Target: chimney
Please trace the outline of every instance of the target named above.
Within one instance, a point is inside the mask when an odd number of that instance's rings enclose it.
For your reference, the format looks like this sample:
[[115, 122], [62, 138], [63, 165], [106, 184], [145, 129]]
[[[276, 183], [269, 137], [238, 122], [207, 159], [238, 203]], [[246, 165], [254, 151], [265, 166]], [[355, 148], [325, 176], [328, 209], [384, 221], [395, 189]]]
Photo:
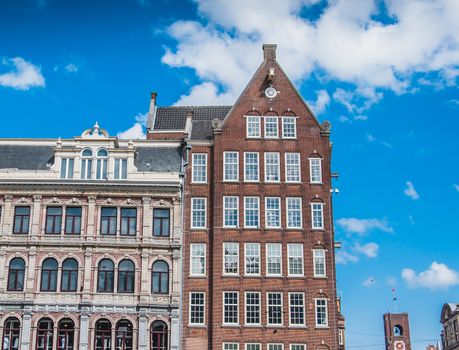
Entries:
[[276, 60], [276, 52], [277, 44], [263, 44], [264, 59], [269, 61], [273, 61]]
[[151, 92], [150, 108], [149, 111], [150, 113], [154, 113], [154, 111], [156, 106], [156, 102], [157, 94], [156, 92]]

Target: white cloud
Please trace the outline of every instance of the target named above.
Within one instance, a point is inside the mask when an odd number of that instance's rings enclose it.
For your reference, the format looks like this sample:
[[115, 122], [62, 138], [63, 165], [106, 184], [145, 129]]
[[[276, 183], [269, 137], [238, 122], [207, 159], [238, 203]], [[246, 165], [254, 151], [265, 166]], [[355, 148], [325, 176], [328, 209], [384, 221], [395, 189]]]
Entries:
[[70, 64], [67, 64], [64, 68], [67, 73], [77, 73], [79, 71], [79, 67], [77, 66], [73, 63], [68, 63]]
[[391, 233], [394, 231], [386, 219], [374, 219], [376, 218], [368, 219], [346, 218], [342, 218], [337, 220], [337, 224], [341, 227], [346, 231], [350, 233], [356, 233], [360, 235], [363, 235], [373, 230], [379, 230], [385, 232]]
[[341, 250], [337, 252], [335, 256], [335, 260], [337, 264], [345, 265], [350, 262], [354, 262], [352, 263], [358, 262], [359, 258], [355, 255], [345, 251], [341, 251]]
[[451, 269], [446, 265], [442, 263], [433, 262], [427, 270], [417, 273], [413, 270], [408, 268], [403, 269], [401, 275], [402, 279], [407, 283], [410, 288], [422, 287], [434, 290], [439, 289], [446, 289], [449, 287], [459, 285], [459, 274], [456, 270]]
[[308, 104], [314, 113], [315, 115], [319, 115], [323, 113], [326, 109], [330, 102], [330, 97], [327, 91], [325, 90], [320, 90], [316, 92], [317, 96], [317, 97], [316, 101], [308, 101]]
[[355, 250], [360, 253], [364, 255], [369, 258], [376, 258], [378, 255], [379, 248], [378, 244], [377, 244], [373, 242], [363, 245], [363, 246], [357, 243], [355, 247]]
[[145, 139], [146, 135], [144, 129], [145, 126], [147, 121], [148, 115], [149, 114], [138, 114], [135, 118], [136, 121], [133, 126], [124, 131], [120, 132], [117, 133], [117, 137], [121, 139]]
[[2, 64], [13, 67], [12, 71], [0, 75], [0, 86], [9, 87], [19, 90], [27, 90], [33, 87], [45, 87], [45, 79], [41, 73], [40, 68], [27, 61], [20, 57], [15, 57], [13, 58], [3, 60]]
[[[385, 6], [381, 6], [378, 0], [336, 0], [328, 2], [318, 19], [304, 18], [305, 8], [320, 1], [290, 0], [195, 0], [202, 21], [177, 21], [167, 28], [169, 35], [178, 42], [175, 48], [168, 48], [162, 62], [172, 67], [187, 67], [193, 69], [202, 82], [210, 82], [218, 86], [217, 96], [222, 93], [236, 98], [260, 62], [260, 48], [262, 43], [273, 42], [279, 45], [279, 59], [290, 77], [295, 81], [307, 79], [313, 71], [318, 71], [327, 78], [344, 83], [351, 92], [341, 89], [332, 94], [335, 100], [345, 105], [348, 110], [358, 114], [382, 98], [382, 90], [391, 90], [397, 93], [411, 92], [415, 75], [425, 75], [424, 79], [437, 79], [453, 87], [459, 75], [459, 2], [454, 0], [419, 1], [415, 0], [384, 0]], [[384, 23], [377, 20], [380, 10], [385, 7], [388, 11], [382, 15], [391, 20]], [[209, 103], [204, 99], [217, 97], [206, 94], [199, 103]], [[283, 23], [274, 29], [272, 23]]]
[[407, 186], [405, 190], [404, 189], [404, 194], [414, 200], [418, 200], [420, 197], [411, 181], [407, 181], [406, 184]]
[[372, 276], [370, 276], [362, 282], [362, 285], [366, 287], [373, 287], [376, 283], [376, 279]]
[[394, 288], [395, 286], [396, 288], [397, 283], [397, 279], [393, 276], [388, 276], [386, 279], [386, 281], [387, 285], [388, 285]]
[[459, 193], [459, 185], [455, 184], [453, 186]]
[[377, 139], [373, 136], [375, 135], [369, 134], [367, 134], [366, 137], [368, 142], [373, 142]]

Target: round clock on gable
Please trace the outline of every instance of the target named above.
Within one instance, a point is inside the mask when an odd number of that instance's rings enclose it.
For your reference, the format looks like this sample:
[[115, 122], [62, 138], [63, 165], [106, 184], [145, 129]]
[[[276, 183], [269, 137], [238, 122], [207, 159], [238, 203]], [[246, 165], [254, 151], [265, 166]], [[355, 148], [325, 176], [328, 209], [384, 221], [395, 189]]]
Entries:
[[394, 342], [394, 350], [405, 350], [405, 343], [402, 341], [398, 341]]
[[275, 87], [269, 86], [271, 87], [266, 88], [265, 93], [266, 97], [271, 98], [277, 97], [276, 96], [278, 92]]

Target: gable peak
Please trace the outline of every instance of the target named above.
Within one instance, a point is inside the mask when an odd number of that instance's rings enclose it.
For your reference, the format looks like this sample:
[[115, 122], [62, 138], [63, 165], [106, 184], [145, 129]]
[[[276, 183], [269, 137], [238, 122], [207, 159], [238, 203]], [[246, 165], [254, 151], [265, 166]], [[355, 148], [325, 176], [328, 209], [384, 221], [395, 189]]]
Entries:
[[263, 44], [264, 59], [268, 61], [275, 61], [276, 59], [276, 52], [277, 44]]

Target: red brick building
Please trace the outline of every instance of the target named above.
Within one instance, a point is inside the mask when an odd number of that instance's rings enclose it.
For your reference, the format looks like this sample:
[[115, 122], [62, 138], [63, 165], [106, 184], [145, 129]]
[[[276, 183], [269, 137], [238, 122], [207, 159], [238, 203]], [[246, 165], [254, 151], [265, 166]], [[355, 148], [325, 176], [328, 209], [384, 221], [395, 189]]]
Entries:
[[320, 124], [276, 60], [276, 45], [263, 45], [264, 60], [244, 91], [233, 106], [156, 107], [156, 94], [152, 94], [149, 122], [148, 138], [158, 140], [183, 140], [186, 150], [184, 156], [186, 162], [183, 237], [182, 349], [268, 350], [344, 349], [344, 321], [339, 311], [336, 289], [331, 174], [330, 163], [331, 159], [330, 126], [328, 122]]

